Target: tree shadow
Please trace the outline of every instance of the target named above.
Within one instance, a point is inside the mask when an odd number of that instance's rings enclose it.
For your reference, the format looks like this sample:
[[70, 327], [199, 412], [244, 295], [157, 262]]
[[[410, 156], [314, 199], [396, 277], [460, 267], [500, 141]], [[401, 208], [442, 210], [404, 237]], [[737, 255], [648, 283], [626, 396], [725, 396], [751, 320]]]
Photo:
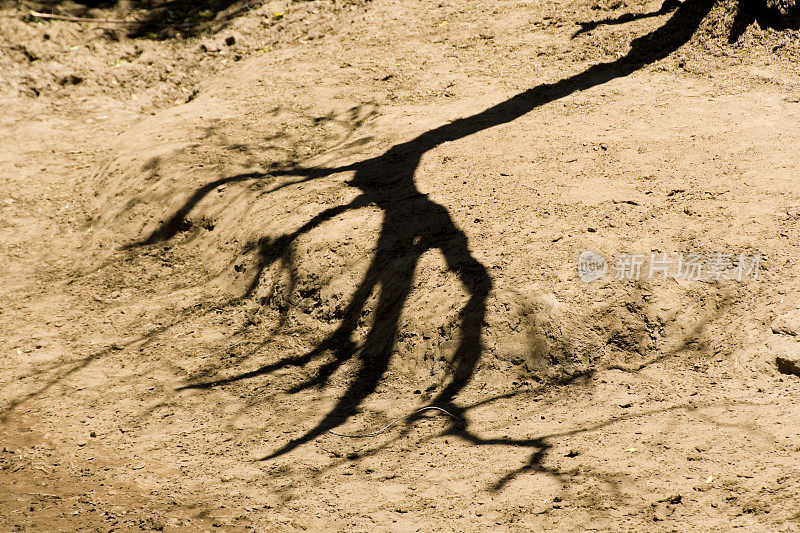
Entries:
[[150, 0], [143, 2], [122, 2], [118, 0], [80, 0], [76, 2], [57, 0], [31, 0], [20, 4], [24, 7], [37, 12], [62, 16], [94, 19], [93, 14], [99, 10], [103, 13], [115, 13], [113, 17], [102, 16], [96, 19], [98, 23], [107, 18], [118, 24], [112, 24], [125, 32], [128, 37], [154, 37], [161, 38], [194, 33], [209, 30], [220, 30], [231, 20], [258, 6], [260, 2], [245, 0]]
[[[800, 7], [796, 7], [792, 10], [781, 10], [773, 6], [769, 6], [767, 0], [738, 0], [735, 5], [736, 11], [727, 40], [729, 44], [735, 44], [753, 22], [758, 23], [760, 27], [781, 30], [795, 30], [800, 29]], [[662, 6], [656, 11], [644, 13], [626, 13], [616, 17], [610, 17], [595, 21], [579, 22], [580, 29], [572, 34], [573, 39], [582, 34], [590, 32], [600, 26], [623, 24], [643, 19], [661, 16], [676, 10], [681, 6], [681, 0], [664, 0]]]
[[738, 0], [736, 7], [736, 12], [728, 39], [729, 45], [737, 42], [751, 24], [758, 23], [760, 27], [781, 30], [789, 29], [794, 30], [800, 29], [800, 7], [796, 7], [793, 13], [782, 13], [778, 10], [769, 8], [765, 2], [760, 0]]
[[[261, 275], [269, 266], [278, 263], [290, 270], [294, 260], [294, 246], [298, 238], [341, 214], [370, 206], [377, 206], [384, 215], [375, 252], [367, 271], [351, 298], [335, 331], [307, 353], [288, 357], [253, 371], [222, 379], [188, 384], [183, 388], [204, 389], [271, 373], [287, 365], [302, 366], [321, 360], [321, 364], [314, 375], [290, 389], [290, 393], [326, 385], [331, 377], [346, 361], [358, 363], [358, 371], [337, 403], [313, 428], [263, 458], [272, 459], [287, 453], [336, 427], [358, 412], [358, 407], [376, 389], [389, 365], [398, 331], [400, 316], [411, 290], [414, 273], [422, 255], [431, 249], [442, 253], [448, 269], [457, 275], [468, 294], [468, 300], [460, 313], [460, 341], [452, 357], [450, 375], [442, 383], [430, 404], [444, 408], [465, 422], [451, 431], [476, 444], [504, 444], [536, 449], [525, 469], [535, 469], [548, 449], [541, 439], [495, 439], [487, 442], [471, 431], [466, 410], [453, 402], [473, 376], [483, 348], [482, 331], [492, 280], [486, 267], [472, 255], [466, 235], [455, 223], [445, 207], [433, 201], [417, 189], [414, 176], [423, 155], [445, 142], [457, 140], [498, 125], [508, 123], [547, 103], [628, 75], [669, 55], [687, 42], [714, 4], [714, 0], [685, 0], [662, 27], [633, 41], [629, 53], [614, 61], [595, 65], [578, 74], [554, 83], [539, 85], [474, 115], [459, 119], [424, 133], [409, 141], [391, 147], [379, 156], [337, 167], [318, 167], [288, 166], [272, 170], [263, 176], [298, 177], [294, 184], [346, 172], [354, 174], [348, 184], [362, 191], [353, 201], [321, 211], [299, 228], [276, 239], [263, 239], [257, 243], [257, 270], [246, 293], [251, 294], [259, 284]], [[138, 245], [154, 244], [174, 237], [181, 221], [205, 195], [219, 185], [246, 179], [258, 179], [258, 175], [248, 174], [224, 178], [200, 189], [171, 217]], [[356, 344], [353, 336], [373, 292], [377, 292], [377, 302], [372, 322], [363, 342]]]
[[664, 15], [677, 9], [680, 4], [677, 0], [665, 0], [661, 7], [656, 11], [644, 13], [625, 13], [616, 17], [610, 17], [595, 21], [579, 22], [580, 28], [572, 36], [573, 39], [582, 34], [587, 33], [595, 29], [599, 26], [624, 24], [635, 21]]

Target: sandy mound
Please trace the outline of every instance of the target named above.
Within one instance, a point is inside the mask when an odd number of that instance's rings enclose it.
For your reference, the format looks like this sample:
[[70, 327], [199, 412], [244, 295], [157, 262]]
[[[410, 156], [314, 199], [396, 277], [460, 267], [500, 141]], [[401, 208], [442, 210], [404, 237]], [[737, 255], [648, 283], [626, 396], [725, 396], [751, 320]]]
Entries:
[[[319, 340], [310, 352], [332, 352], [341, 360], [372, 349], [385, 364], [433, 389], [463, 372], [480, 374], [479, 382], [506, 382], [513, 379], [562, 380], [610, 365], [638, 366], [692, 345], [732, 354], [741, 344], [735, 328], [725, 328], [704, 339], [705, 324], [724, 315], [746, 289], [739, 283], [701, 283], [687, 287], [671, 282], [630, 283], [612, 279], [589, 286], [576, 281], [576, 259], [583, 248], [599, 247], [610, 253], [625, 251], [614, 247], [628, 238], [642, 243], [640, 234], [615, 231], [611, 241], [577, 236], [583, 219], [621, 219], [620, 205], [639, 206], [639, 202], [616, 198], [562, 217], [570, 229], [569, 243], [543, 277], [525, 280], [524, 265], [505, 261], [533, 245], [550, 246], [562, 236], [538, 237], [530, 244], [524, 234], [492, 243], [491, 221], [473, 214], [491, 178], [434, 187], [427, 165], [418, 163], [428, 137], [443, 136], [430, 144], [445, 164], [438, 174], [462, 174], [451, 161], [466, 160], [488, 141], [477, 134], [462, 148], [448, 148], [445, 111], [432, 111], [426, 120], [434, 125], [412, 142], [392, 124], [410, 123], [399, 106], [377, 112], [373, 105], [331, 109], [318, 103], [350, 90], [328, 83], [297, 93], [300, 76], [262, 76], [263, 67], [255, 60], [205, 89], [193, 102], [161, 112], [120, 137], [111, 159], [87, 185], [95, 199], [96, 226], [113, 230], [115, 240], [134, 254], [152, 247], [177, 246], [181, 253], [201, 259], [209, 288], [257, 302], [268, 326]], [[675, 19], [701, 20], [697, 32], [682, 30], [693, 54], [728, 35], [737, 9], [731, 3], [691, 5]], [[670, 37], [656, 33], [634, 45], [632, 63], [663, 58]], [[519, 219], [520, 199], [516, 190], [499, 201], [493, 220]], [[697, 246], [692, 230], [660, 242], [676, 253]], [[733, 255], [754, 251], [753, 241], [730, 242]], [[658, 185], [667, 198], [686, 188], [678, 181]], [[548, 211], [526, 221], [528, 228], [551, 225]], [[656, 227], [676, 217], [667, 211], [647, 224]], [[442, 191], [454, 187], [445, 203], [427, 191]], [[753, 30], [745, 43], [767, 39]], [[290, 63], [294, 70], [304, 72], [301, 58]], [[631, 63], [622, 60], [618, 68], [623, 74]], [[558, 284], [551, 290], [541, 290], [543, 282]], [[641, 251], [664, 250], [648, 243]]]

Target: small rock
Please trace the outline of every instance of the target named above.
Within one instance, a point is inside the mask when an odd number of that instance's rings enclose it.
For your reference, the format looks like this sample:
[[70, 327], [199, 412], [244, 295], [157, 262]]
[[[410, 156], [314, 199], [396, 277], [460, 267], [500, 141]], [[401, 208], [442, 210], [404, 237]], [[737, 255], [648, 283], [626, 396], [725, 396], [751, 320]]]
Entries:
[[220, 51], [220, 45], [216, 42], [209, 39], [206, 39], [198, 45], [197, 50], [202, 53], [216, 53]]
[[786, 335], [797, 336], [800, 332], [800, 309], [795, 309], [776, 318], [776, 320], [772, 323], [771, 328], [773, 333]]
[[778, 369], [781, 373], [795, 375], [800, 377], [800, 356], [785, 354], [776, 357], [776, 362]]
[[58, 79], [59, 84], [63, 86], [66, 85], [76, 85], [82, 82], [84, 80], [81, 76], [74, 74], [68, 74], [63, 76]]
[[232, 35], [230, 36], [228, 36], [224, 41], [227, 46], [231, 46], [235, 44], [236, 42], [236, 38]]
[[156, 52], [148, 50], [144, 52], [139, 56], [138, 61], [146, 65], [152, 65], [157, 62], [158, 56]]

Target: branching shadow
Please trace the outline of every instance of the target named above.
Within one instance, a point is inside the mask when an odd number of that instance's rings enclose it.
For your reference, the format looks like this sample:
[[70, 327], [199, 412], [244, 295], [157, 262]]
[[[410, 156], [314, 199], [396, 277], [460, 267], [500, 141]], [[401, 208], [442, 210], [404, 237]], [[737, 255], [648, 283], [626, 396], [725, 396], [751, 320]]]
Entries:
[[775, 9], [769, 9], [764, 1], [756, 0], [738, 0], [736, 8], [737, 8], [735, 16], [728, 39], [728, 43], [732, 44], [737, 42], [752, 23], [758, 23], [761, 28], [771, 28], [781, 30], [786, 29], [795, 30], [800, 29], [800, 7], [796, 7], [793, 12], [783, 13]]
[[[633, 41], [629, 53], [614, 61], [595, 65], [580, 73], [555, 83], [539, 85], [474, 115], [454, 121], [426, 132], [407, 142], [395, 145], [379, 156], [339, 167], [311, 168], [297, 166], [272, 169], [268, 176], [296, 177], [298, 183], [346, 172], [354, 174], [348, 183], [362, 192], [352, 202], [323, 210], [296, 230], [273, 240], [264, 239], [257, 243], [258, 268], [247, 292], [252, 292], [258, 284], [262, 273], [271, 265], [280, 262], [286, 268], [293, 264], [293, 249], [298, 238], [341, 214], [369, 206], [378, 206], [384, 216], [374, 256], [366, 273], [352, 297], [336, 330], [308, 353], [285, 358], [256, 370], [224, 379], [188, 384], [185, 388], [203, 389], [268, 374], [286, 365], [302, 366], [314, 361], [323, 360], [317, 372], [289, 392], [323, 386], [346, 361], [355, 360], [359, 370], [336, 405], [312, 429], [285, 444], [263, 459], [272, 459], [287, 453], [336, 427], [355, 414], [363, 401], [375, 390], [388, 367], [398, 331], [400, 315], [410, 292], [414, 273], [421, 256], [430, 249], [442, 252], [448, 269], [455, 273], [470, 296], [461, 313], [460, 342], [452, 358], [452, 372], [430, 403], [448, 410], [465, 421], [466, 427], [453, 431], [478, 444], [506, 444], [535, 449], [526, 468], [531, 469], [540, 464], [548, 446], [540, 439], [525, 440], [499, 439], [487, 441], [470, 431], [466, 410], [455, 405], [454, 400], [472, 378], [482, 351], [482, 329], [492, 280], [487, 269], [471, 253], [466, 235], [457, 227], [446, 208], [430, 199], [416, 188], [414, 176], [423, 155], [445, 142], [457, 140], [498, 125], [508, 123], [547, 103], [628, 75], [669, 55], [687, 42], [712, 7], [714, 0], [688, 0], [677, 8], [671, 18], [659, 29]], [[152, 244], [175, 237], [180, 222], [204, 196], [220, 184], [245, 179], [258, 179], [258, 175], [249, 174], [222, 179], [200, 189], [160, 227], [139, 244]], [[376, 290], [378, 297], [373, 321], [363, 342], [357, 345], [352, 338], [370, 296]]]
[[[782, 11], [774, 7], [770, 7], [765, 0], [737, 0], [736, 5], [736, 11], [728, 38], [728, 44], [736, 43], [750, 25], [755, 22], [762, 28], [770, 28], [782, 30], [788, 29], [795, 30], [800, 29], [800, 8]], [[623, 24], [643, 19], [661, 16], [676, 10], [681, 4], [681, 0], [665, 0], [660, 8], [656, 11], [636, 14], [628, 13], [595, 21], [579, 22], [580, 28], [572, 34], [573, 39], [582, 34], [590, 32], [600, 26]]]
[[676, 0], [665, 0], [661, 7], [656, 11], [645, 13], [626, 13], [616, 17], [610, 17], [596, 21], [581, 22], [577, 23], [581, 26], [572, 36], [573, 39], [582, 34], [587, 33], [595, 29], [599, 26], [624, 24], [643, 19], [661, 16], [671, 12], [678, 8], [679, 4]]
[[[94, 19], [92, 10], [100, 9], [109, 13], [123, 14], [121, 18], [111, 17], [115, 20], [124, 20], [125, 24], [117, 26], [125, 31], [129, 37], [154, 37], [161, 38], [196, 33], [207, 30], [221, 30], [228, 22], [258, 6], [261, 2], [246, 0], [150, 0], [146, 2], [123, 2], [116, 0], [80, 0], [76, 2], [56, 0], [30, 0], [26, 2], [16, 2], [23, 8], [53, 15]], [[103, 16], [96, 20], [101, 22], [107, 17]]]

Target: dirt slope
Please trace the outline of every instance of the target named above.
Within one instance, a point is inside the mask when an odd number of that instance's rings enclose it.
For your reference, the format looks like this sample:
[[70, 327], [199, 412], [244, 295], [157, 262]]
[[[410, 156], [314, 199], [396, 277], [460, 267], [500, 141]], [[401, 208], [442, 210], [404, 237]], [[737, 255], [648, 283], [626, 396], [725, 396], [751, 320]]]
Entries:
[[[797, 33], [748, 25], [738, 34], [730, 5], [688, 0], [678, 11], [659, 11], [660, 5], [568, 2], [379, 2], [272, 4], [242, 14], [219, 32], [179, 39], [110, 41], [88, 23], [4, 21], [9, 48], [52, 33], [57, 48], [82, 42], [78, 59], [42, 49], [41, 58], [3, 56], [16, 71], [4, 81], [2, 139], [0, 294], [2, 434], [0, 525], [21, 530], [129, 529], [561, 530], [798, 530], [798, 378], [779, 373], [774, 357], [799, 353], [789, 318], [800, 306], [796, 280], [800, 98]], [[757, 279], [615, 279], [622, 254], [763, 256]], [[609, 260], [609, 274], [588, 284], [577, 275], [577, 258], [586, 249]], [[401, 416], [401, 422], [372, 437], [347, 438], [382, 428]], [[81, 81], [59, 81], [66, 67]], [[776, 316], [790, 325], [772, 332]]]

